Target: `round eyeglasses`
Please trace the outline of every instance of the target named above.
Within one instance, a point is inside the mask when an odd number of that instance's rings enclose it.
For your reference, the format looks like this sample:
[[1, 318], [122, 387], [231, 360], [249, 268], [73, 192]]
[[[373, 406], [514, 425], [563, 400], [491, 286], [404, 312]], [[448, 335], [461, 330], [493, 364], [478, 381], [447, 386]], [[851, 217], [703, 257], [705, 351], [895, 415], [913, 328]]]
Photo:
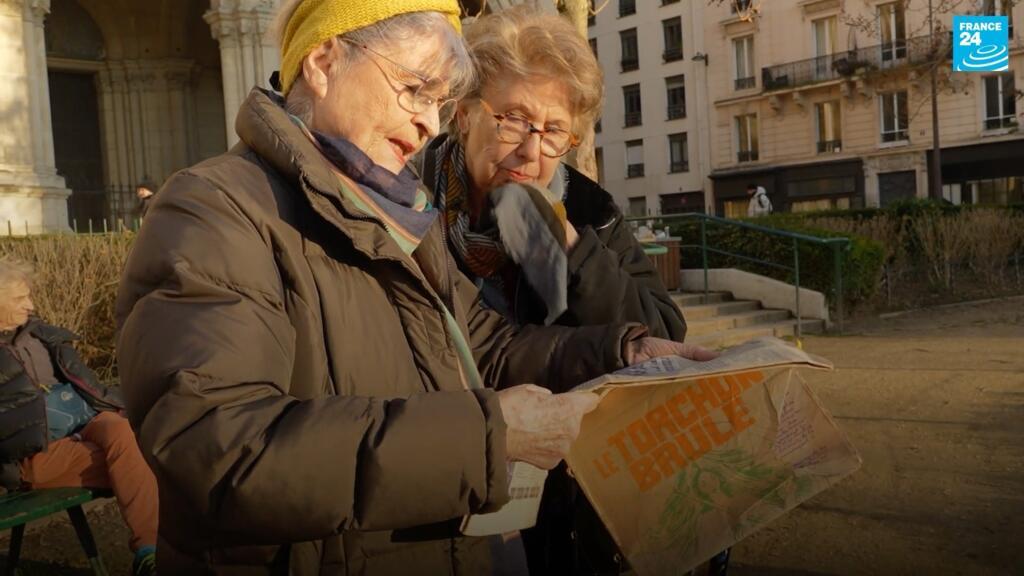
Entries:
[[380, 65], [375, 59], [371, 59], [389, 82], [394, 81], [402, 87], [398, 92], [398, 103], [405, 110], [413, 114], [422, 114], [436, 106], [438, 111], [439, 125], [443, 126], [451, 121], [454, 116], [457, 106], [457, 100], [450, 98], [440, 98], [435, 95], [442, 82], [414, 71], [391, 59], [366, 45], [343, 38], [338, 39], [358, 47], [371, 54], [387, 62], [399, 70], [420, 82], [416, 86], [411, 86], [391, 77]]
[[496, 113], [493, 108], [485, 101], [480, 99], [481, 104], [485, 111], [497, 120], [497, 136], [502, 142], [510, 144], [520, 144], [524, 142], [534, 134], [541, 134], [541, 155], [552, 158], [557, 158], [565, 155], [580, 143], [579, 137], [571, 132], [557, 128], [540, 129], [536, 127], [527, 119], [514, 113]]

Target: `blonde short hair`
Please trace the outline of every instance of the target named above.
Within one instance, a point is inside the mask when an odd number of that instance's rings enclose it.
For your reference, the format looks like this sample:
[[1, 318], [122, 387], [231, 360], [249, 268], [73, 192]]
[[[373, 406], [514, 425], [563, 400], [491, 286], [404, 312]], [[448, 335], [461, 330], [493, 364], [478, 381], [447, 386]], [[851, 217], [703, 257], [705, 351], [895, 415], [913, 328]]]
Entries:
[[525, 5], [521, 5], [481, 17], [466, 27], [466, 39], [477, 65], [478, 82], [469, 95], [478, 98], [486, 86], [508, 79], [524, 80], [535, 76], [558, 79], [566, 84], [571, 98], [570, 105], [576, 131], [594, 122], [600, 113], [604, 95], [602, 71], [588, 43], [566, 18], [553, 13], [546, 13]]

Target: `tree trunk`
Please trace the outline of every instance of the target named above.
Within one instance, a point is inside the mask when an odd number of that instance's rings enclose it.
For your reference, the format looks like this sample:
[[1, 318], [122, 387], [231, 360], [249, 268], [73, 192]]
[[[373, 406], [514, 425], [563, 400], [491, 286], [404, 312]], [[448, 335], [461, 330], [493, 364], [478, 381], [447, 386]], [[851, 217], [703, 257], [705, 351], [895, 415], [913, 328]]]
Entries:
[[[581, 144], [568, 155], [568, 162], [583, 174], [596, 181], [598, 180], [598, 173], [595, 155], [595, 136], [593, 124], [580, 127]], [[563, 16], [567, 17], [574, 25], [584, 41], [588, 41], [587, 22], [589, 16], [590, 6], [589, 0], [561, 0], [560, 5], [560, 10]]]

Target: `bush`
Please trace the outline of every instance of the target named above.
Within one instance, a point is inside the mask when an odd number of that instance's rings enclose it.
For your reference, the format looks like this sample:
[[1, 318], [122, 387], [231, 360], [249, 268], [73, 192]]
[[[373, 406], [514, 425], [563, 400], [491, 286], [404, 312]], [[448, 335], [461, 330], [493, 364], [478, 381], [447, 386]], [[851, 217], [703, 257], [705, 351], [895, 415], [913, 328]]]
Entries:
[[67, 328], [83, 338], [76, 346], [84, 360], [102, 380], [116, 379], [114, 302], [119, 278], [129, 251], [134, 233], [101, 235], [65, 235], [0, 238], [0, 256], [16, 258], [31, 264], [35, 269], [33, 296], [38, 315], [49, 323]]
[[[728, 254], [709, 252], [709, 268], [732, 267], [768, 276], [792, 284], [796, 279], [792, 269], [794, 262], [794, 247], [792, 239], [750, 229], [708, 221], [706, 232], [709, 246]], [[809, 226], [801, 216], [793, 214], [777, 214], [755, 220], [757, 225], [823, 238], [848, 237], [851, 241], [842, 259], [842, 269], [844, 303], [854, 305], [871, 299], [877, 291], [885, 257], [883, 245], [871, 239]], [[800, 240], [797, 244], [800, 267], [800, 286], [824, 293], [831, 303], [835, 305], [834, 264], [833, 248]], [[672, 235], [682, 237], [682, 244], [700, 245], [700, 225], [696, 220], [672, 226]], [[700, 267], [700, 249], [689, 249], [684, 254], [684, 267]], [[750, 260], [769, 261], [775, 265], [767, 265]]]

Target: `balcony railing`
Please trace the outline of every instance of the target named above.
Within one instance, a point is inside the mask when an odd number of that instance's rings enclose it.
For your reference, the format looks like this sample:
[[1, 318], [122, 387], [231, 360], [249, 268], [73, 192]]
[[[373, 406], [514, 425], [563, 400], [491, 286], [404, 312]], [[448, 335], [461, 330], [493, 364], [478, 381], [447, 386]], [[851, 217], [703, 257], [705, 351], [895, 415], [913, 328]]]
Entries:
[[742, 150], [737, 153], [738, 162], [752, 162], [758, 160], [758, 150]]
[[688, 162], [684, 161], [680, 162], [671, 162], [670, 167], [670, 173], [689, 172]]
[[881, 134], [883, 143], [898, 142], [903, 142], [908, 140], [908, 132], [905, 128], [900, 130], [886, 131]]
[[683, 57], [683, 53], [681, 48], [670, 48], [663, 51], [663, 62], [669, 62], [681, 60]]
[[817, 144], [818, 154], [826, 153], [836, 153], [841, 152], [842, 141], [837, 139], [835, 140], [819, 141]]
[[686, 114], [685, 106], [681, 105], [677, 105], [673, 106], [669, 105], [667, 109], [667, 119], [670, 120], [685, 118]]
[[627, 127], [638, 126], [642, 124], [642, 112], [626, 112], [625, 115], [625, 126]]
[[624, 72], [636, 70], [639, 68], [639, 61], [636, 57], [632, 59], [625, 59], [621, 60], [621, 71]]
[[743, 90], [753, 88], [756, 86], [756, 78], [752, 76], [748, 77], [742, 78], [736, 78], [734, 82], [735, 86], [735, 90]]
[[1018, 123], [1015, 116], [1011, 115], [1006, 116], [986, 118], [984, 122], [985, 130], [995, 130], [1007, 128], [1014, 128], [1018, 126]]
[[636, 4], [635, 0], [619, 0], [619, 16], [622, 17], [634, 14], [636, 13]]
[[627, 178], [638, 178], [644, 176], [644, 164], [633, 164], [627, 166]]
[[944, 59], [949, 58], [951, 53], [951, 36], [947, 34], [937, 35], [934, 52], [930, 35], [876, 45], [763, 68], [762, 73], [762, 84], [765, 91], [788, 89], [850, 77], [856, 73], [924, 64], [935, 61], [936, 57]]

